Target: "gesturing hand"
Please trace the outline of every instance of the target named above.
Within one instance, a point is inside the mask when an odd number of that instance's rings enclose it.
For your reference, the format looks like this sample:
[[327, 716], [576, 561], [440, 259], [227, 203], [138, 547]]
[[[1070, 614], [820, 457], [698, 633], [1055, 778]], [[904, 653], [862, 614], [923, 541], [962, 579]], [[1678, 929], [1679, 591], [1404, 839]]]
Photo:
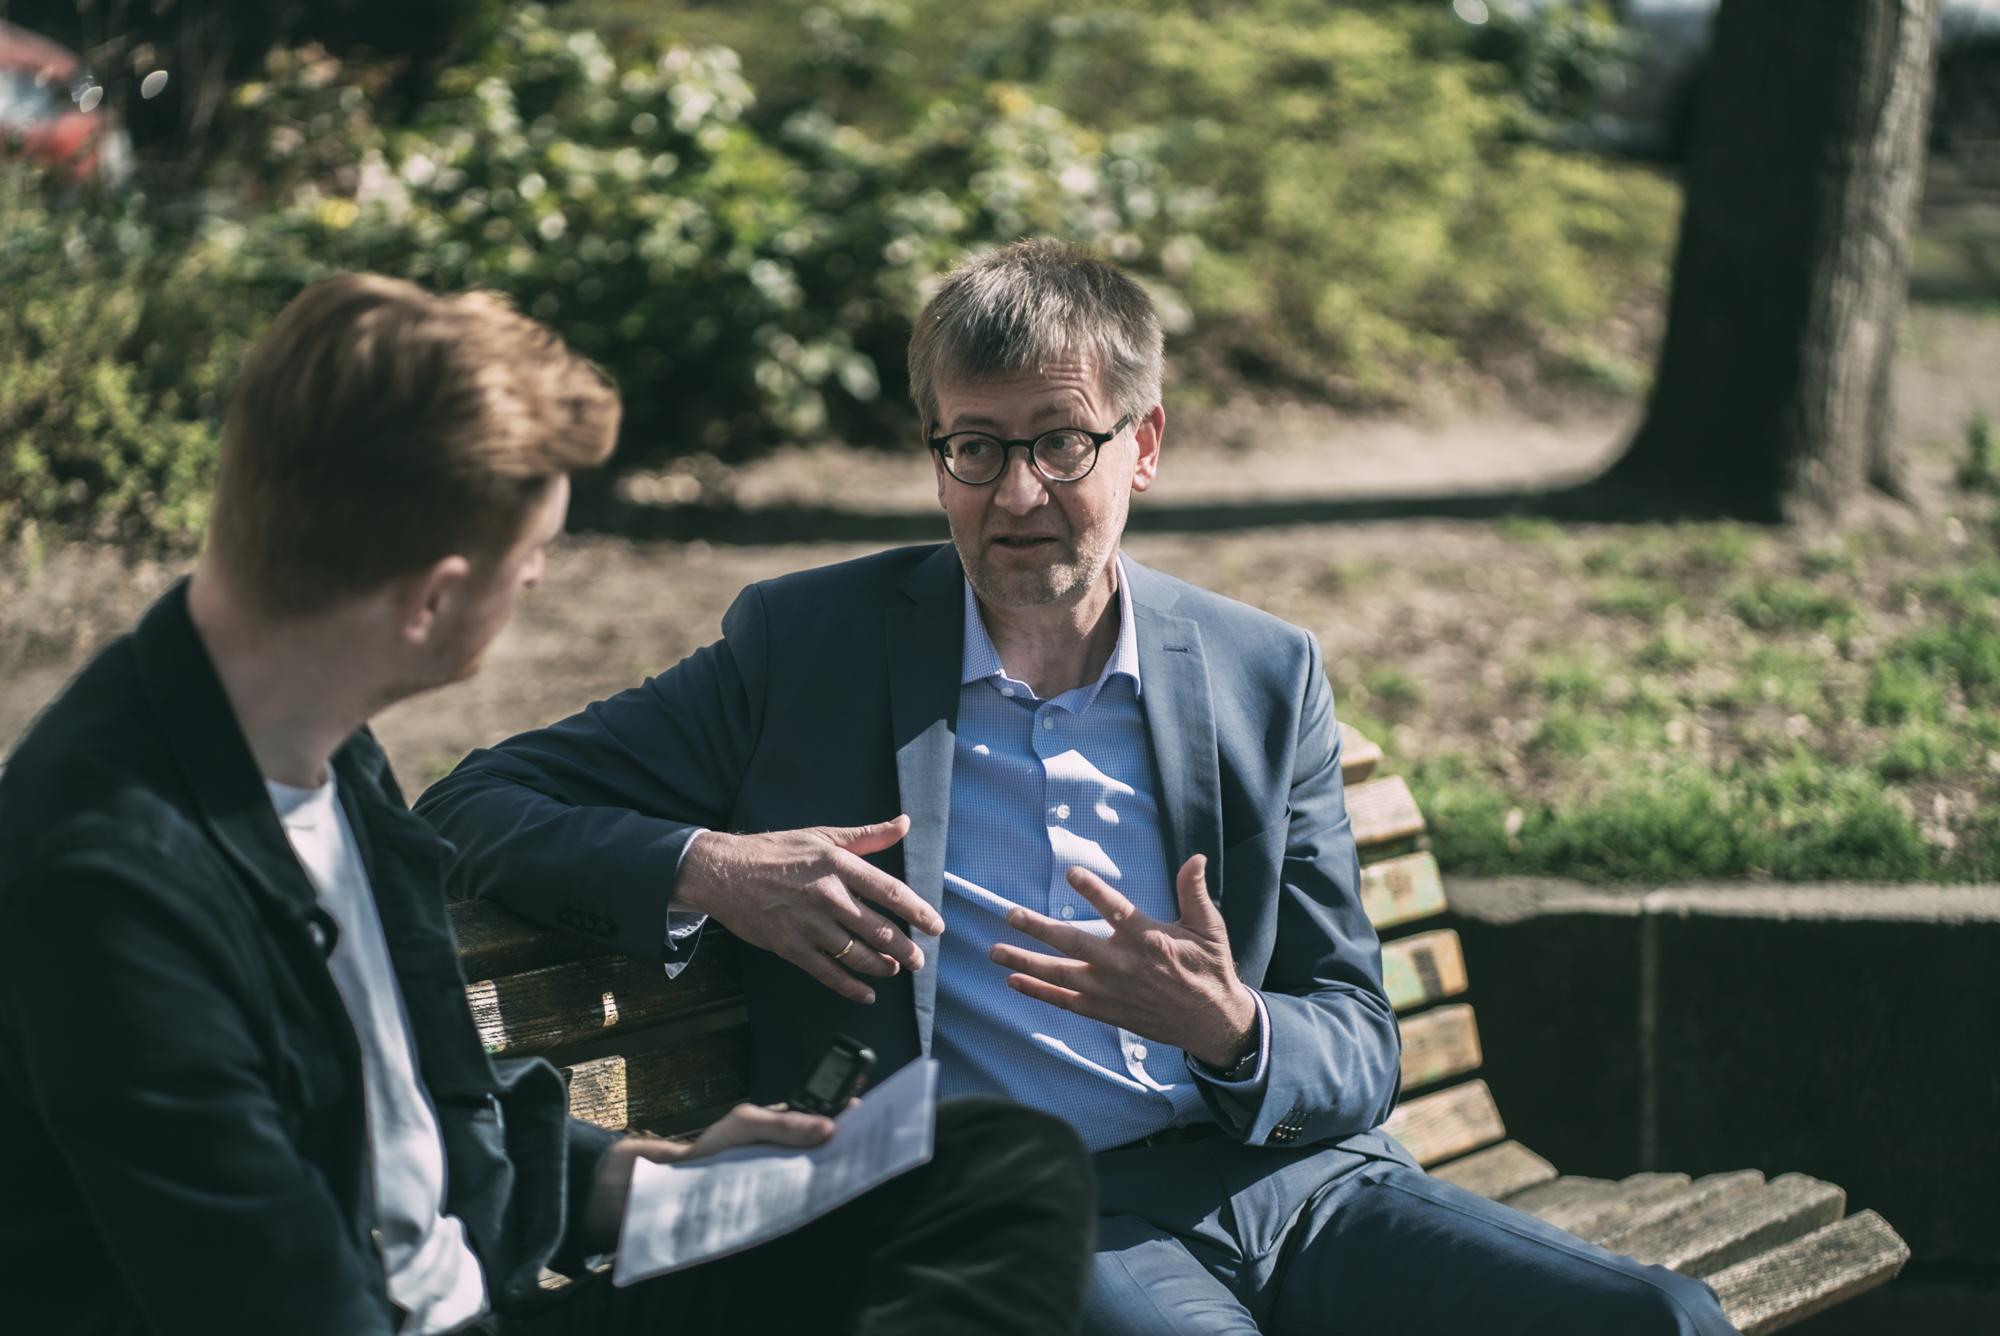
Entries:
[[744, 1103], [736, 1106], [691, 1143], [637, 1135], [614, 1143], [600, 1164], [582, 1215], [585, 1247], [606, 1251], [616, 1244], [631, 1182], [633, 1160], [643, 1157], [656, 1162], [670, 1163], [700, 1158], [742, 1145], [764, 1143], [792, 1147], [811, 1147], [824, 1143], [836, 1129], [833, 1118]]
[[924, 965], [923, 951], [893, 923], [861, 901], [870, 901], [932, 936], [945, 931], [941, 916], [902, 882], [864, 861], [860, 856], [892, 847], [908, 833], [908, 816], [857, 828], [813, 828], [753, 835], [735, 835], [712, 831], [697, 836], [683, 858], [674, 889], [675, 907], [710, 914], [741, 939], [790, 960], [842, 996], [865, 1004], [875, 1001], [875, 991], [848, 971], [885, 978]]
[[1224, 921], [1207, 894], [1204, 855], [1195, 855], [1181, 868], [1176, 880], [1181, 917], [1177, 924], [1151, 920], [1095, 874], [1078, 866], [1068, 872], [1068, 883], [1096, 908], [1112, 929], [1108, 938], [1017, 906], [1007, 914], [1008, 925], [1061, 952], [1066, 960], [1000, 942], [989, 949], [990, 960], [1014, 971], [1008, 985], [1027, 996], [1183, 1050], [1210, 1066], [1226, 1069], [1243, 1060], [1254, 1043], [1257, 1009], [1253, 994], [1236, 976]]

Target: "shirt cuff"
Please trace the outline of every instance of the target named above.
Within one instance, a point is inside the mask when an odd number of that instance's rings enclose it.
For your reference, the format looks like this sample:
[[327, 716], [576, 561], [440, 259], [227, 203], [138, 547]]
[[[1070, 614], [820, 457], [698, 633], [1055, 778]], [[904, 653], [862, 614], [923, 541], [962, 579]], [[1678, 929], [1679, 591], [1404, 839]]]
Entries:
[[[701, 932], [709, 918], [705, 913], [676, 909], [674, 897], [670, 892], [666, 913], [664, 966], [668, 978], [674, 978], [691, 963], [699, 943]], [[707, 833], [707, 828], [697, 828], [684, 843], [676, 867], [676, 880], [682, 862], [700, 834]]]
[[1263, 1086], [1268, 1079], [1270, 1025], [1267, 1007], [1260, 991], [1252, 990], [1257, 1012], [1255, 1032], [1256, 1045], [1252, 1052], [1233, 1068], [1225, 1072], [1214, 1068], [1190, 1054], [1186, 1055], [1187, 1064], [1192, 1074], [1206, 1083], [1232, 1092], [1245, 1093]]

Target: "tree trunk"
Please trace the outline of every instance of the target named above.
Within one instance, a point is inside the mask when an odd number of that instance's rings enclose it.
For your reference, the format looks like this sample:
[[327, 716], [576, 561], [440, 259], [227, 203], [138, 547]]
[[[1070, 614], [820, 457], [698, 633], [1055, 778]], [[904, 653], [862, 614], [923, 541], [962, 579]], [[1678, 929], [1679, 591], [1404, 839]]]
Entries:
[[1890, 369], [1906, 287], [1909, 236], [1923, 181], [1938, 0], [1722, 0], [1696, 118], [1665, 342], [1646, 419], [1625, 454], [1590, 491], [1620, 509], [1776, 521], [1830, 515], [1869, 486], [1897, 491], [1899, 464], [1890, 441]]

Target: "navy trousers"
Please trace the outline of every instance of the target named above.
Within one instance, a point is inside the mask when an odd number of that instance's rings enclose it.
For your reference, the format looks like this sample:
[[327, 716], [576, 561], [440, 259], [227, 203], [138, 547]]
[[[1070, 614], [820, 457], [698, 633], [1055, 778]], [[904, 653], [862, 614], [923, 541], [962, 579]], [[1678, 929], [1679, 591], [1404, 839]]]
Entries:
[[1431, 1177], [1410, 1162], [1338, 1148], [1252, 1148], [1218, 1137], [1187, 1144], [1099, 1153], [1100, 1241], [1083, 1327], [1088, 1336], [1206, 1336], [1459, 1335], [1714, 1336], [1733, 1332], [1711, 1290], [1701, 1282], [1609, 1252], [1527, 1215]]

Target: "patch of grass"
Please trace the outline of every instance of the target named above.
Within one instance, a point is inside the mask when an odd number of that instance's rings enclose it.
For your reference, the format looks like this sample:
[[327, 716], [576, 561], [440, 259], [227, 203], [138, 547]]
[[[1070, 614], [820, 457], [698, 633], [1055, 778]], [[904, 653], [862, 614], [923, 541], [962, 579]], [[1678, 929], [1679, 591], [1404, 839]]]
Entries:
[[[1762, 875], [1793, 879], [1829, 877], [1906, 880], [1944, 875], [1943, 849], [1928, 841], [1914, 819], [1867, 769], [1832, 765], [1800, 756], [1771, 766], [1734, 766], [1712, 769], [1684, 761], [1624, 775], [1601, 789], [1560, 804], [1522, 804], [1496, 782], [1460, 770], [1420, 767], [1410, 782], [1431, 820], [1433, 846], [1444, 865], [1469, 872], [1576, 876], [1603, 881], [1669, 881]], [[1517, 832], [1507, 834], [1506, 814], [1518, 806], [1524, 813]], [[1989, 854], [1979, 864], [1999, 863]]]
[[1386, 669], [1369, 674], [1362, 683], [1368, 699], [1379, 703], [1382, 709], [1391, 713], [1421, 703], [1422, 692], [1415, 680], [1400, 670]]
[[1494, 528], [1497, 535], [1506, 541], [1539, 547], [1565, 555], [1572, 546], [1570, 537], [1562, 526], [1551, 520], [1526, 516], [1507, 516], [1496, 522]]
[[1689, 635], [1684, 622], [1670, 620], [1661, 630], [1640, 646], [1635, 655], [1636, 662], [1643, 666], [1667, 670], [1680, 670], [1692, 667], [1701, 660], [1700, 648]]
[[1967, 766], [1971, 749], [1970, 741], [1963, 733], [1944, 729], [1924, 720], [1916, 720], [1894, 730], [1873, 762], [1876, 772], [1890, 781], [1931, 780], [1942, 779]]
[[1678, 534], [1682, 544], [1683, 559], [1689, 566], [1708, 571], [1725, 572], [1738, 569], [1748, 562], [1754, 553], [1756, 540], [1752, 534], [1739, 525], [1722, 523], [1705, 525], [1686, 524], [1679, 527]]
[[1627, 576], [1601, 582], [1594, 591], [1590, 603], [1593, 610], [1646, 622], [1657, 621], [1679, 602], [1678, 590], [1665, 582]]
[[1731, 601], [1732, 611], [1748, 625], [1758, 630], [1819, 629], [1832, 624], [1853, 620], [1859, 612], [1851, 599], [1843, 595], [1821, 590], [1807, 582], [1766, 577], [1735, 591]]
[[1573, 654], [1554, 657], [1535, 664], [1529, 671], [1531, 690], [1553, 702], [1585, 703], [1597, 700], [1605, 690], [1606, 674], [1593, 658]]

